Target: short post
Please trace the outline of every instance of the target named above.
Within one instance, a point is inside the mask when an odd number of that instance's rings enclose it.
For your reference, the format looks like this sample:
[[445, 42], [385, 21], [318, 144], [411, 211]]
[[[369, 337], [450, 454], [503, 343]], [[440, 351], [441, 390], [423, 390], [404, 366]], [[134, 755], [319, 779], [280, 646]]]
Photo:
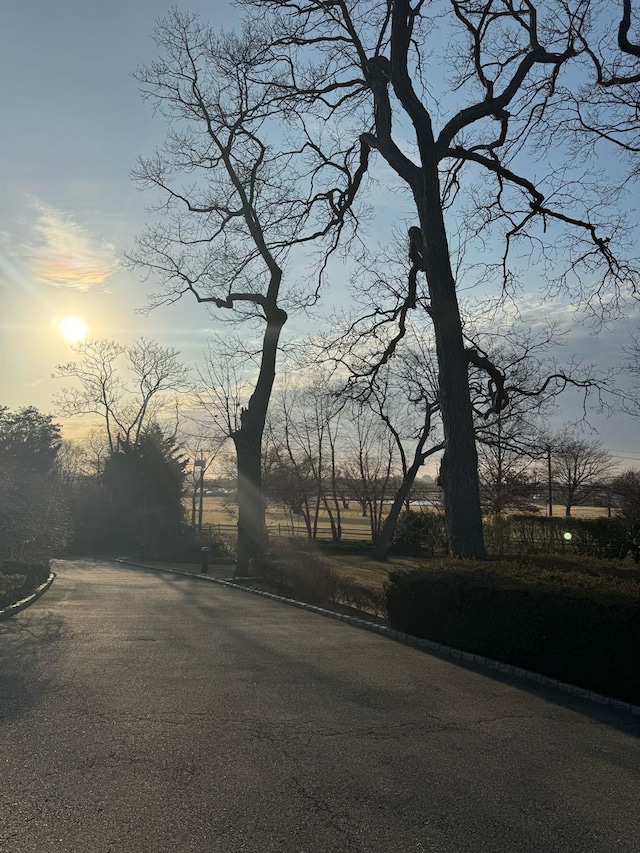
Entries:
[[208, 573], [208, 562], [209, 548], [205, 546], [206, 547], [202, 547], [201, 566], [201, 573]]

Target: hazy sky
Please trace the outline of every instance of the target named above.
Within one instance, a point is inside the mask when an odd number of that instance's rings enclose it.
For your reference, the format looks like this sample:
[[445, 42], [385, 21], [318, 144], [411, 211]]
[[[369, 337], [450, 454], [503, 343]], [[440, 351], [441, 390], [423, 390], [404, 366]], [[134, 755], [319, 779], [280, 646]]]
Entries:
[[[160, 0], [1, 0], [0, 59], [2, 138], [0, 145], [0, 326], [2, 331], [0, 401], [13, 408], [29, 404], [52, 412], [52, 393], [59, 386], [50, 378], [54, 366], [74, 355], [56, 328], [64, 316], [75, 315], [87, 322], [90, 336], [127, 342], [142, 334], [181, 349], [186, 362], [196, 363], [216, 322], [191, 301], [157, 310], [146, 316], [135, 312], [146, 304], [146, 291], [138, 275], [121, 267], [122, 252], [132, 247], [145, 222], [145, 197], [140, 195], [128, 176], [138, 154], [150, 152], [164, 138], [164, 124], [152, 118], [149, 105], [142, 102], [131, 71], [157, 54], [150, 37], [155, 19], [167, 11], [169, 4]], [[591, 361], [612, 362], [618, 357], [621, 343], [639, 325], [637, 316], [595, 336], [570, 324], [570, 315], [564, 316], [570, 335], [565, 349], [582, 353]], [[620, 415], [613, 420], [593, 419], [606, 444], [620, 456], [640, 458], [639, 425]], [[177, 5], [200, 10], [206, 20], [230, 28], [239, 15], [227, 2], [214, 2]], [[558, 421], [576, 416], [575, 402], [568, 398]]]
[[[93, 337], [114, 337], [124, 342], [141, 333], [181, 347], [193, 344], [199, 353], [206, 341], [207, 314], [186, 305], [144, 317], [133, 312], [145, 304], [145, 292], [138, 277], [120, 267], [123, 252], [132, 247], [134, 236], [142, 230], [145, 220], [145, 203], [128, 176], [138, 154], [150, 151], [162, 138], [163, 127], [152, 119], [148, 105], [143, 104], [131, 74], [137, 64], [156, 56], [150, 36], [155, 19], [166, 11], [168, 4], [157, 0], [1, 0], [2, 26], [0, 33], [0, 68], [4, 84], [0, 98], [3, 131], [0, 149], [0, 274], [2, 278], [2, 400], [12, 407], [30, 402], [50, 410], [52, 383], [49, 376], [54, 365], [71, 357], [70, 349], [54, 328], [62, 317], [74, 313], [85, 320]], [[230, 25], [235, 20], [226, 3], [215, 2], [209, 10], [221, 24]]]

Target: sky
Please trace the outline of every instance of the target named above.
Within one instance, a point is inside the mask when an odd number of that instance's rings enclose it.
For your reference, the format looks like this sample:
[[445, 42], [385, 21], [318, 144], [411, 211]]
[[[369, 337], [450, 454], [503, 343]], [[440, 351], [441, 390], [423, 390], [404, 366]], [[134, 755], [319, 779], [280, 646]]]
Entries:
[[[0, 403], [15, 408], [32, 404], [55, 415], [53, 396], [60, 384], [50, 376], [56, 365], [74, 358], [71, 347], [57, 329], [61, 321], [72, 315], [85, 321], [90, 337], [114, 339], [125, 344], [142, 335], [180, 349], [186, 363], [197, 364], [216, 325], [215, 320], [194, 302], [184, 301], [143, 314], [148, 290], [137, 273], [122, 266], [123, 253], [133, 248], [135, 236], [144, 230], [147, 199], [138, 192], [129, 175], [138, 154], [149, 154], [164, 138], [164, 125], [141, 99], [132, 71], [157, 55], [150, 37], [156, 18], [166, 12], [170, 4], [161, 0], [0, 0], [2, 27], [0, 31], [0, 113], [3, 127], [0, 153]], [[607, 366], [619, 358], [621, 343], [638, 330], [638, 314], [595, 333], [582, 325], [578, 327], [560, 305], [547, 307], [567, 328], [566, 350]], [[639, 424], [621, 414], [609, 420], [594, 414], [589, 420], [622, 466], [640, 462]], [[177, 4], [179, 8], [199, 9], [208, 21], [230, 29], [239, 19], [239, 12], [226, 2]], [[579, 417], [579, 401], [570, 395], [563, 402], [557, 423]], [[73, 426], [64, 422], [65, 434], [74, 435]], [[305, 331], [302, 321], [292, 327]]]

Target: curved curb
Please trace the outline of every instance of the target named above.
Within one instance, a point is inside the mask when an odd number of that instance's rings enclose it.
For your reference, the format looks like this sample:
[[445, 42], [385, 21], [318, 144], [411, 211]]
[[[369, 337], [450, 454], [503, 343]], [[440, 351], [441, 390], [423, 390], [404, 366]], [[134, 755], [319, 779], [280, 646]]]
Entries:
[[21, 600], [3, 609], [0, 609], [0, 621], [7, 619], [28, 607], [44, 594], [48, 590], [57, 575], [53, 571], [44, 583], [37, 587], [32, 594]]
[[124, 560], [115, 560], [119, 563], [149, 570], [168, 573], [214, 583], [312, 612], [383, 636], [414, 648], [451, 658], [461, 663], [472, 663], [485, 668], [522, 679], [616, 710], [640, 716], [640, 706], [610, 697], [525, 669], [480, 655], [463, 651], [434, 641], [421, 638], [375, 623], [349, 615], [339, 613], [304, 602], [255, 589], [227, 580], [218, 579], [202, 574], [190, 574], [169, 569], [152, 567]]

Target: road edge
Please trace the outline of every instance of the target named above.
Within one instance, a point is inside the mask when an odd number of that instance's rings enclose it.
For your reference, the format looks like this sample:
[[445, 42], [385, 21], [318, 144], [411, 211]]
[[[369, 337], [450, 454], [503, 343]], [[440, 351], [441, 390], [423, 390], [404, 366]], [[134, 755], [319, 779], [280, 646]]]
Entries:
[[28, 607], [41, 597], [49, 588], [52, 584], [56, 576], [55, 572], [51, 572], [45, 582], [38, 587], [27, 597], [3, 609], [0, 609], [0, 621], [7, 619]]
[[411, 647], [441, 655], [462, 663], [472, 663], [484, 668], [513, 676], [569, 695], [640, 717], [640, 706], [628, 702], [603, 695], [544, 675], [483, 656], [463, 651], [434, 641], [421, 638], [375, 623], [349, 615], [335, 612], [321, 607], [261, 590], [254, 589], [232, 581], [211, 577], [205, 574], [190, 574], [170, 569], [150, 566], [117, 558], [114, 562], [139, 568], [207, 581], [303, 609], [386, 637]]

